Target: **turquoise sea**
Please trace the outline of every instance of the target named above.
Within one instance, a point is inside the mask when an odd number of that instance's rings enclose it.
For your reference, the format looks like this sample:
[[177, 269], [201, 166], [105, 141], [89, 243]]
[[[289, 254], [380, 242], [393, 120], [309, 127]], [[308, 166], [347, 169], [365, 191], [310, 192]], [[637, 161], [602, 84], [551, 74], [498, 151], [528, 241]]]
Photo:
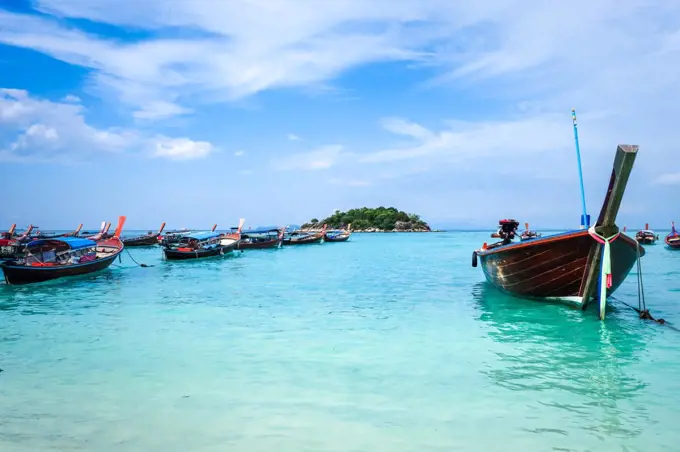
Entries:
[[[0, 451], [193, 451], [295, 452], [552, 451], [678, 451], [680, 440], [680, 332], [671, 326], [680, 326], [680, 253], [667, 250], [663, 244], [648, 247], [643, 266], [647, 303], [653, 315], [674, 324], [664, 326], [639, 320], [635, 312], [613, 299], [605, 322], [598, 321], [594, 306], [585, 313], [562, 305], [517, 299], [500, 293], [486, 284], [480, 268], [471, 268], [471, 251], [489, 238], [487, 231], [420, 234], [354, 234], [351, 241], [240, 253], [232, 257], [183, 262], [163, 262], [160, 248], [128, 250], [138, 262], [155, 266], [140, 269], [126, 253], [120, 265], [97, 274], [28, 286], [0, 286], [0, 436]], [[637, 305], [636, 277], [632, 273], [613, 298]]]

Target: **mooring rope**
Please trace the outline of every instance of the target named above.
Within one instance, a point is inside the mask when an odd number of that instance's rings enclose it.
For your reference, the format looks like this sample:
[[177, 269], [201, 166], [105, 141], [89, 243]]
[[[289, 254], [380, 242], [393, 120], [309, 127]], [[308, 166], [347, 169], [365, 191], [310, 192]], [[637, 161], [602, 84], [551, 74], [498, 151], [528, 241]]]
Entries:
[[644, 290], [642, 271], [640, 249], [640, 245], [637, 245], [637, 275], [638, 297], [638, 306], [637, 308], [621, 300], [611, 297], [615, 300], [630, 308], [638, 313], [640, 319], [645, 320], [650, 320], [662, 325], [665, 325], [674, 330], [680, 332], [680, 330], [663, 319], [664, 318], [655, 319], [651, 314], [647, 308]]
[[127, 248], [125, 248], [125, 252], [126, 251], [128, 255], [134, 263], [143, 268], [155, 267], [153, 266], [155, 265], [149, 265], [137, 262], [131, 254]]

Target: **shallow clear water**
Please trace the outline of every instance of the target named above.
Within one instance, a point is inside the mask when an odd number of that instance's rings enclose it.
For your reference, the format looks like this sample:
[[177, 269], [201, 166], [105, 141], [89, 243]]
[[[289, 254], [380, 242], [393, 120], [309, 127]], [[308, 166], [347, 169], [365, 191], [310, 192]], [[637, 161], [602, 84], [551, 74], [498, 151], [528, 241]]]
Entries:
[[[185, 262], [162, 262], [160, 249], [129, 249], [137, 261], [156, 266], [138, 268], [126, 254], [120, 266], [93, 275], [27, 286], [0, 286], [0, 450], [151, 451], [515, 451], [676, 451], [680, 440], [680, 331], [638, 320], [635, 312], [614, 301], [605, 322], [599, 322], [594, 309], [583, 312], [564, 306], [517, 299], [500, 293], [484, 283], [481, 269], [470, 267], [471, 250], [488, 240], [488, 233], [437, 233], [429, 234], [354, 234], [351, 242], [246, 252], [232, 257]], [[648, 247], [643, 263], [647, 301], [652, 314], [680, 325], [680, 254], [659, 245]], [[637, 306], [636, 278], [632, 274], [614, 297]]]

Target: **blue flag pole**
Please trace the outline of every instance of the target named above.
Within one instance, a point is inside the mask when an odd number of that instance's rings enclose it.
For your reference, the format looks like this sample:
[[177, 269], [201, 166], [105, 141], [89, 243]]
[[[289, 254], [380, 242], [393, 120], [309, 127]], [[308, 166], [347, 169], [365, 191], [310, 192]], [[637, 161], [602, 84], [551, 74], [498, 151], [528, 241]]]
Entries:
[[590, 225], [590, 218], [587, 213], [585, 195], [580, 152], [580, 148], [579, 144], [577, 123], [576, 118], [575, 109], [572, 109], [572, 115], [574, 135], [576, 150], [578, 167], [580, 184], [582, 207], [581, 225], [581, 229], [587, 229]]

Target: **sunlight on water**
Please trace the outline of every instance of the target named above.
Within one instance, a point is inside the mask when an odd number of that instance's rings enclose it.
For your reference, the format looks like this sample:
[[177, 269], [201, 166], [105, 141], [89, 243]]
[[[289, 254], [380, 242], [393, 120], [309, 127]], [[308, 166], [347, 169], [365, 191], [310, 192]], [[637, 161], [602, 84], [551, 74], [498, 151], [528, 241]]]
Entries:
[[[564, 306], [517, 299], [500, 293], [483, 282], [482, 270], [470, 267], [470, 252], [489, 237], [485, 233], [353, 235], [351, 242], [246, 252], [229, 257], [190, 262], [164, 262], [159, 248], [129, 249], [137, 261], [155, 266], [139, 269], [126, 254], [122, 263], [98, 274], [29, 286], [0, 286], [0, 449], [14, 452], [55, 450], [178, 451], [508, 451], [525, 450], [588, 451], [645, 451], [678, 450], [680, 411], [680, 331], [638, 320], [634, 312], [614, 300], [605, 322], [599, 322], [593, 309], [584, 313]], [[648, 247], [643, 263], [647, 301], [653, 314], [680, 325], [680, 255], [659, 245]], [[630, 276], [614, 297], [637, 306], [635, 274]]]

